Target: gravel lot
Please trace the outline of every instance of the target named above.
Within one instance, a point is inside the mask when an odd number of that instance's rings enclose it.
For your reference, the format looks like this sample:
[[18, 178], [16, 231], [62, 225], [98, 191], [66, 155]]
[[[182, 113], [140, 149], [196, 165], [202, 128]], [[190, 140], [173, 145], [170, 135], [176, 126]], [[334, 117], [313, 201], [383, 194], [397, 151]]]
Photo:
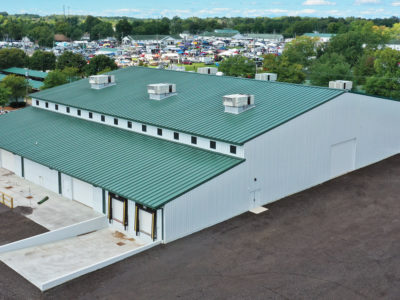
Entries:
[[[259, 215], [247, 213], [172, 243], [156, 247], [148, 251], [50, 290], [43, 294], [6, 266], [0, 264], [0, 298], [11, 299], [233, 299], [399, 299], [400, 289], [400, 154], [384, 161], [268, 205], [269, 210]], [[1, 229], [0, 241], [4, 241], [4, 229]], [[0, 216], [2, 222], [3, 212]]]

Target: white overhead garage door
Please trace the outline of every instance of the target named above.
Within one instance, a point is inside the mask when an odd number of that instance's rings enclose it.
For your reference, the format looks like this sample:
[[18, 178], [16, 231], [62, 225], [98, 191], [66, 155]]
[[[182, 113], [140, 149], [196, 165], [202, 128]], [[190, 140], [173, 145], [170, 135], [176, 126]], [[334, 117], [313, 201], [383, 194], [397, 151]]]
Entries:
[[80, 180], [73, 178], [72, 181], [73, 199], [83, 204], [92, 208], [93, 208], [93, 189], [92, 185], [89, 184]]
[[5, 150], [0, 150], [1, 160], [2, 164], [2, 168], [4, 168], [15, 173], [16, 173], [16, 169], [15, 158], [14, 154]]
[[331, 178], [337, 177], [346, 173], [353, 171], [355, 168], [356, 143], [356, 139], [351, 139], [331, 146]]
[[54, 170], [49, 169], [49, 168], [27, 159], [24, 159], [24, 177], [28, 180], [43, 187], [56, 193], [58, 193], [58, 171]]
[[139, 209], [139, 228], [140, 232], [142, 232], [148, 235], [152, 236], [153, 228], [153, 214], [141, 209]]

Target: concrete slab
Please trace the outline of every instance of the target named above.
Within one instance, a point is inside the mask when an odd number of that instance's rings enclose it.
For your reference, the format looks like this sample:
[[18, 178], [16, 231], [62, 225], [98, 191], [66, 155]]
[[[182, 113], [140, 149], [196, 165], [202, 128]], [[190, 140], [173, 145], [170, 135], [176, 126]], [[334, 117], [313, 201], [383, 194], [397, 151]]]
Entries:
[[[88, 220], [101, 216], [101, 214], [86, 206], [78, 202], [69, 199], [26, 180], [5, 169], [0, 168], [0, 190], [14, 198], [14, 207], [18, 207], [18, 211], [38, 224], [50, 230], [57, 229]], [[46, 196], [50, 199], [40, 205], [36, 203]]]
[[39, 288], [48, 282], [88, 267], [103, 261], [144, 246], [146, 243], [142, 241], [127, 237], [122, 233], [108, 228], [105, 229], [57, 242], [5, 253], [0, 255], [0, 259], [6, 264]]
[[249, 212], [251, 212], [255, 214], [259, 214], [268, 210], [268, 209], [262, 206], [258, 207], [256, 207], [252, 209], [249, 210]]

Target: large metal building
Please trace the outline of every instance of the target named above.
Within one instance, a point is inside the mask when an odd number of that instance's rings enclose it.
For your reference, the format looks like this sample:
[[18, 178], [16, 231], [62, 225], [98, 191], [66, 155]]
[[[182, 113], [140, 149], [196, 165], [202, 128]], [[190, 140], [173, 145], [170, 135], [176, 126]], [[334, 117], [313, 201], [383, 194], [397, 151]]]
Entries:
[[169, 242], [203, 229], [259, 206], [269, 203], [383, 159], [400, 152], [400, 102], [352, 93], [342, 90], [218, 76], [144, 68], [125, 68], [108, 75], [86, 79], [33, 94], [32, 107], [0, 116], [0, 166], [50, 190], [82, 203], [108, 216], [110, 225], [128, 234], [144, 239]]

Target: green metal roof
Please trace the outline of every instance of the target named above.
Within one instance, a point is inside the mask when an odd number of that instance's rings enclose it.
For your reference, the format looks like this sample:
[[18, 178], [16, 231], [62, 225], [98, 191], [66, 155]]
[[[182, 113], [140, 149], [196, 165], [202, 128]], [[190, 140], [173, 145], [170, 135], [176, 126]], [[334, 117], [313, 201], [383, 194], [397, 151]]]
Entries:
[[[28, 82], [31, 87], [37, 90], [38, 90], [42, 87], [44, 83], [41, 81], [34, 80], [30, 79], [28, 79]], [[0, 81], [4, 79], [6, 76], [7, 75], [1, 74], [0, 75]]]
[[41, 78], [44, 79], [48, 74], [49, 73], [35, 70], [26, 69], [22, 68], [12, 67], [13, 68], [3, 69], [2, 72], [13, 74], [26, 76], [26, 72], [28, 72], [28, 76], [31, 77]]
[[[100, 90], [91, 89], [87, 79], [78, 81], [35, 93], [32, 97], [115, 116], [208, 138], [239, 145], [296, 117], [318, 106], [344, 92], [340, 90], [291, 84], [221, 76], [217, 76], [140, 67], [129, 67], [112, 72], [116, 77], [117, 85]], [[238, 115], [225, 113], [221, 98], [226, 94], [255, 94], [255, 107]], [[177, 95], [160, 101], [149, 100], [146, 85], [164, 82], [177, 84]]]
[[318, 37], [320, 38], [325, 37], [329, 37], [329, 38], [334, 36], [337, 34], [321, 33], [305, 33], [304, 36], [313, 37]]
[[182, 38], [178, 35], [135, 35], [130, 37], [136, 41], [141, 41], [148, 40], [152, 41], [153, 40], [161, 40], [168, 37], [171, 37], [175, 39], [181, 40]]
[[246, 34], [245, 37], [248, 37], [256, 39], [279, 40], [283, 40], [283, 35], [279, 34], [275, 34], [255, 33], [248, 33], [250, 34]]
[[0, 116], [0, 148], [4, 149], [41, 164], [115, 193], [149, 207], [157, 208], [186, 192], [239, 164], [244, 160], [228, 156], [120, 129], [31, 107]]
[[41, 81], [40, 81], [29, 79], [28, 82], [29, 85], [33, 88], [37, 90], [41, 90], [39, 89], [45, 84]]

